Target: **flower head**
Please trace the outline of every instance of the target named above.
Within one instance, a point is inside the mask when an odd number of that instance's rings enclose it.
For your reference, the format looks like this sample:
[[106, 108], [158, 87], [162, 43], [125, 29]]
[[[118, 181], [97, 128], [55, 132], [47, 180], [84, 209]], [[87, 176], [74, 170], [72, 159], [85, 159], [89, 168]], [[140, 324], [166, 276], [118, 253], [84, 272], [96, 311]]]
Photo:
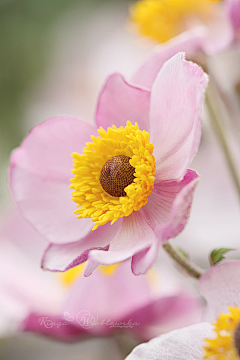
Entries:
[[204, 358], [208, 359], [219, 360], [225, 359], [234, 360], [238, 360], [240, 353], [240, 308], [236, 307], [229, 307], [229, 313], [225, 314], [221, 313], [218, 318], [214, 324], [214, 329], [216, 336], [214, 339], [205, 339], [206, 345], [203, 347], [205, 351]]
[[133, 351], [127, 358], [129, 360], [139, 360], [145, 358], [152, 360], [178, 360], [181, 358], [192, 360], [200, 360], [204, 359], [217, 360], [238, 360], [240, 357], [240, 287], [239, 279], [240, 273], [240, 261], [228, 261], [214, 266], [205, 273], [199, 280], [199, 286], [202, 294], [208, 302], [205, 317], [208, 320], [214, 318], [214, 324], [210, 321], [200, 323], [174, 331], [156, 338], [147, 343], [136, 347]]
[[[96, 114], [96, 125], [90, 125], [79, 119], [69, 118], [55, 118], [35, 127], [19, 148], [14, 151], [11, 158], [10, 184], [15, 200], [27, 218], [51, 243], [45, 252], [42, 263], [44, 269], [64, 271], [88, 260], [84, 275], [89, 275], [100, 264], [110, 265], [132, 257], [132, 269], [135, 274], [145, 273], [157, 257], [158, 245], [179, 234], [183, 230], [189, 217], [194, 191], [198, 181], [198, 175], [187, 168], [198, 148], [201, 132], [201, 115], [203, 98], [208, 78], [198, 66], [185, 60], [183, 53], [179, 53], [167, 61], [157, 75], [152, 87], [148, 89], [126, 81], [121, 74], [112, 74], [107, 80], [99, 97]], [[71, 181], [73, 202], [69, 189], [69, 182], [72, 172], [72, 153], [74, 158], [74, 177]]]
[[131, 20], [134, 22], [139, 33], [155, 40], [160, 43], [164, 42], [179, 34], [191, 26], [191, 23], [194, 18], [198, 18], [206, 20], [210, 15], [213, 10], [213, 5], [221, 1], [222, 0], [197, 0], [193, 1], [179, 0], [169, 0], [165, 1], [161, 0], [140, 0], [131, 6]]
[[130, 215], [133, 211], [137, 211], [148, 202], [148, 195], [150, 195], [154, 187], [155, 173], [155, 160], [153, 154], [153, 144], [149, 142], [149, 132], [139, 130], [138, 124], [132, 125], [129, 120], [125, 127], [116, 128], [114, 125], [105, 131], [102, 127], [97, 131], [102, 137], [92, 137], [92, 142], [86, 144], [83, 156], [76, 153], [73, 154], [74, 160], [74, 167], [73, 172], [76, 176], [72, 180], [71, 188], [76, 189], [73, 193], [73, 199], [81, 208], [76, 210], [77, 218], [91, 217], [94, 223], [94, 229], [111, 221], [112, 224], [122, 217]]

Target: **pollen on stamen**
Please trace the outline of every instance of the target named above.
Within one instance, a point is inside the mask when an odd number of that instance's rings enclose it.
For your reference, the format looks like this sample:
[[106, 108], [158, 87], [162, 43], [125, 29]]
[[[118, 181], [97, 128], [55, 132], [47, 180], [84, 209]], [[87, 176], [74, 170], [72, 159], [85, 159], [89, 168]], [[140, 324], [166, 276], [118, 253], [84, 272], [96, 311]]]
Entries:
[[214, 324], [215, 338], [211, 339], [205, 339], [206, 344], [203, 349], [205, 353], [204, 354], [203, 359], [218, 360], [226, 359], [233, 360], [240, 360], [240, 309], [236, 306], [234, 307], [229, 307], [229, 314], [221, 314]]
[[79, 219], [84, 218], [91, 218], [94, 223], [93, 230], [102, 225], [108, 222], [115, 223], [119, 218], [130, 215], [133, 211], [137, 211], [146, 204], [154, 186], [155, 174], [155, 159], [153, 155], [153, 144], [149, 142], [149, 134], [145, 131], [139, 130], [138, 124], [133, 125], [128, 121], [125, 127], [116, 128], [115, 126], [110, 127], [105, 131], [102, 127], [98, 131], [101, 136], [95, 137], [91, 137], [92, 142], [86, 143], [83, 154], [73, 153], [74, 163], [74, 167], [72, 171], [75, 176], [71, 181], [70, 187], [74, 190], [72, 193], [73, 200], [78, 207], [75, 213]]
[[182, 0], [138, 0], [130, 8], [132, 24], [135, 28], [137, 32], [144, 36], [151, 38], [160, 43], [164, 42], [179, 34], [188, 28], [190, 23], [192, 26], [192, 21], [197, 18], [205, 21], [212, 17], [215, 3], [221, 2], [223, 0], [194, 0], [190, 1]]

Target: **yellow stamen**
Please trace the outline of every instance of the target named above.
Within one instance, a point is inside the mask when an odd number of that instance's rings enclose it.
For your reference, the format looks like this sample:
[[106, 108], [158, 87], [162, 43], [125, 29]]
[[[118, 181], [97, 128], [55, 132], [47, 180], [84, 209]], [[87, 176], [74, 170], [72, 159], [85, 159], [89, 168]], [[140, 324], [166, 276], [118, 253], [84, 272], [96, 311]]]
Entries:
[[111, 276], [114, 275], [119, 266], [118, 262], [117, 264], [109, 265], [101, 265], [99, 268], [99, 269], [103, 274], [107, 276]]
[[[139, 130], [138, 124], [133, 125], [128, 121], [125, 127], [116, 128], [115, 126], [109, 127], [106, 132], [103, 128], [98, 129], [99, 137], [91, 136], [92, 142], [86, 143], [84, 150], [84, 154], [73, 153], [74, 163], [74, 168], [72, 171], [75, 176], [71, 181], [70, 188], [75, 189], [72, 193], [73, 201], [77, 203], [78, 208], [75, 212], [78, 218], [92, 218], [94, 224], [93, 231], [99, 226], [106, 224], [109, 220], [112, 224], [122, 217], [130, 215], [133, 211], [137, 211], [148, 202], [148, 197], [151, 193], [154, 186], [155, 174], [155, 157], [152, 155], [154, 146], [149, 141], [149, 136], [148, 132]], [[124, 188], [126, 196], [115, 197], [106, 192], [101, 185], [100, 180], [101, 171], [105, 163], [111, 158], [118, 155], [123, 155], [130, 158], [129, 163], [135, 169], [133, 182]]]
[[[73, 284], [79, 277], [83, 276], [84, 268], [86, 264], [85, 262], [75, 267], [70, 269], [65, 272], [59, 273], [60, 279], [64, 286], [69, 286]], [[118, 268], [120, 264], [115, 264], [113, 265], [103, 265], [99, 266], [97, 270], [101, 272], [104, 276], [113, 276]]]
[[82, 275], [84, 270], [85, 264], [86, 263], [83, 263], [70, 269], [65, 272], [59, 273], [62, 283], [66, 286], [72, 285], [76, 280], [76, 279]]
[[205, 339], [206, 343], [204, 347], [205, 352], [204, 357], [205, 359], [216, 360], [239, 360], [238, 350], [237, 350], [235, 342], [236, 331], [239, 331], [238, 328], [240, 321], [240, 309], [237, 306], [233, 307], [229, 307], [229, 314], [220, 314], [219, 318], [217, 319], [216, 323], [213, 324], [216, 335], [215, 339]]
[[222, 1], [220, 0], [142, 0], [137, 2], [130, 8], [131, 16], [131, 20], [135, 23], [136, 29], [140, 34], [151, 38], [160, 43], [164, 42], [179, 34], [183, 31], [187, 29], [190, 20], [197, 17], [204, 20], [210, 15], [213, 9], [213, 4]]

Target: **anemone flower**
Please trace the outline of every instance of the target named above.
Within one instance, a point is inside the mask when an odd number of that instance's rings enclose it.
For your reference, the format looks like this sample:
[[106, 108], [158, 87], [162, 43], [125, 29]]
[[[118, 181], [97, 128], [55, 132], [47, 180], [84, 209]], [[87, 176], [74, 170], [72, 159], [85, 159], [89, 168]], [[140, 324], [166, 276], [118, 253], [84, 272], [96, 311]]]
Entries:
[[[142, 359], [155, 360], [178, 360], [182, 359], [195, 360], [209, 359], [210, 360], [224, 360], [222, 359], [237, 360], [240, 358], [240, 287], [239, 279], [240, 273], [240, 261], [228, 261], [214, 266], [209, 270], [200, 278], [199, 283], [200, 291], [207, 301], [207, 310], [204, 318], [205, 322], [197, 324], [174, 331], [151, 340], [149, 343], [143, 344], [135, 348], [131, 354], [127, 357], [127, 360], [138, 360]], [[213, 325], [210, 321], [214, 321]]]
[[198, 42], [199, 49], [209, 55], [221, 51], [237, 40], [239, 34], [240, 22], [240, 0], [227, 0], [223, 1], [215, 0], [200, 0], [192, 1], [178, 0], [174, 1], [170, 0], [165, 1], [157, 0], [140, 0], [131, 6], [131, 19], [135, 27], [137, 32], [154, 40], [158, 43], [164, 43], [186, 31], [192, 30], [198, 33]]
[[[84, 275], [90, 275], [99, 264], [109, 265], [132, 258], [131, 268], [134, 274], [146, 273], [156, 258], [159, 245], [176, 236], [183, 230], [188, 220], [194, 191], [198, 181], [198, 175], [188, 167], [198, 148], [201, 131], [201, 116], [204, 93], [208, 80], [207, 76], [197, 65], [185, 60], [183, 53], [178, 53], [166, 62], [157, 75], [151, 90], [126, 81], [121, 74], [112, 74], [107, 80], [99, 96], [95, 118], [95, 125], [91, 125], [80, 119], [67, 117], [51, 119], [35, 127], [11, 156], [10, 185], [15, 200], [24, 215], [51, 243], [43, 255], [42, 268], [56, 271], [65, 271], [88, 260]], [[69, 186], [70, 178], [73, 191], [71, 200]], [[72, 153], [75, 163], [72, 171]]]
[[39, 267], [39, 258], [40, 252], [45, 246], [46, 240], [39, 235], [20, 215], [14, 208], [8, 215], [1, 219], [0, 238], [0, 256], [1, 260], [0, 279], [1, 300], [0, 323], [0, 337], [21, 331], [30, 331], [66, 341], [79, 340], [84, 337], [101, 336], [109, 336], [121, 331], [131, 332], [138, 341], [145, 341], [165, 331], [193, 323], [198, 320], [202, 309], [202, 305], [195, 293], [180, 284], [171, 271], [157, 267], [145, 276], [135, 277], [131, 272], [128, 262], [108, 267], [99, 267], [90, 278], [83, 277], [83, 269], [81, 265], [62, 274], [45, 272]]

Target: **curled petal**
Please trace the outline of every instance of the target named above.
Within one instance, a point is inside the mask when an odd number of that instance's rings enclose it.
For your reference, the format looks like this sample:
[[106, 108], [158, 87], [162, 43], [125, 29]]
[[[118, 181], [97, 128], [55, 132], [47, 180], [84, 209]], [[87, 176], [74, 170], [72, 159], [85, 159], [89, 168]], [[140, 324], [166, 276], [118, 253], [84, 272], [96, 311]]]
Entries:
[[65, 243], [79, 240], [87, 234], [92, 228], [92, 223], [91, 219], [83, 219], [79, 221], [74, 214], [77, 205], [72, 201], [71, 192], [69, 188], [70, 180], [73, 176], [71, 172], [72, 166], [72, 152], [77, 152], [82, 153], [86, 141], [89, 141], [91, 135], [95, 135], [96, 131], [95, 127], [79, 119], [71, 118], [53, 118], [35, 127], [29, 134], [23, 142], [22, 145], [13, 152], [11, 157], [10, 180], [10, 185], [14, 199], [23, 213], [27, 220], [31, 222], [41, 234], [54, 243]]
[[[103, 264], [108, 265], [120, 262], [125, 260], [131, 257], [136, 254], [145, 250], [151, 248], [152, 244], [157, 241], [156, 236], [152, 228], [150, 227], [141, 211], [133, 212], [130, 216], [123, 218], [122, 225], [118, 232], [112, 240], [110, 244], [109, 250], [105, 252], [97, 250], [92, 250], [89, 255], [90, 259], [99, 264]], [[143, 273], [147, 271], [147, 270], [150, 265], [145, 266], [144, 269], [138, 268], [139, 272]], [[85, 271], [85, 275], [90, 275], [89, 266], [87, 264]], [[150, 256], [151, 261], [153, 262], [155, 258], [156, 253], [154, 253], [154, 256]]]
[[179, 234], [185, 227], [189, 217], [195, 189], [199, 179], [198, 174], [192, 170], [188, 170], [183, 180], [179, 181], [160, 182], [156, 184], [153, 192], [149, 198], [148, 204], [142, 209], [148, 222], [156, 232], [159, 240], [163, 243]]
[[203, 347], [205, 338], [209, 338], [214, 335], [211, 325], [208, 323], [201, 323], [170, 332], [153, 339], [150, 342], [137, 346], [132, 352], [125, 360], [141, 360], [145, 359], [152, 360], [178, 360], [182, 359], [191, 360], [203, 360]]
[[204, 94], [208, 81], [208, 77], [197, 65], [187, 61], [184, 58], [184, 53], [178, 53], [165, 63], [158, 75], [153, 85], [150, 106], [150, 140], [155, 145], [154, 154], [156, 161], [156, 176], [157, 180], [180, 179], [186, 171], [198, 148], [201, 135], [201, 123], [202, 107]]
[[110, 241], [118, 231], [121, 224], [121, 220], [120, 220], [112, 226], [108, 223], [93, 231], [90, 231], [84, 238], [79, 241], [71, 243], [63, 244], [51, 244], [46, 250], [42, 260], [42, 267], [44, 270], [59, 271], [65, 271], [84, 262], [88, 259], [90, 251], [94, 249], [101, 249], [102, 253], [108, 250]]
[[239, 280], [240, 276], [240, 261], [227, 261], [213, 266], [207, 271], [201, 277], [199, 281], [199, 286], [201, 293], [206, 300], [208, 305], [206, 311], [204, 318], [208, 321], [212, 321], [216, 319], [220, 312], [225, 313], [229, 313], [228, 306], [240, 306], [240, 284]]
[[136, 122], [138, 123], [140, 130], [149, 130], [149, 114], [150, 92], [147, 90], [128, 83], [121, 74], [116, 73], [110, 76], [107, 80], [99, 97], [96, 113], [96, 122], [98, 126], [101, 126], [105, 129], [114, 125], [117, 127], [125, 126], [127, 121], [131, 121], [132, 125]]
[[162, 45], [157, 46], [155, 51], [152, 56], [149, 57], [134, 74], [131, 79], [132, 82], [138, 85], [151, 89], [154, 82], [158, 74], [165, 62], [173, 56], [180, 51], [186, 52], [187, 58], [190, 59], [194, 55], [201, 49], [204, 36], [206, 32], [204, 28], [200, 27], [185, 32]]

